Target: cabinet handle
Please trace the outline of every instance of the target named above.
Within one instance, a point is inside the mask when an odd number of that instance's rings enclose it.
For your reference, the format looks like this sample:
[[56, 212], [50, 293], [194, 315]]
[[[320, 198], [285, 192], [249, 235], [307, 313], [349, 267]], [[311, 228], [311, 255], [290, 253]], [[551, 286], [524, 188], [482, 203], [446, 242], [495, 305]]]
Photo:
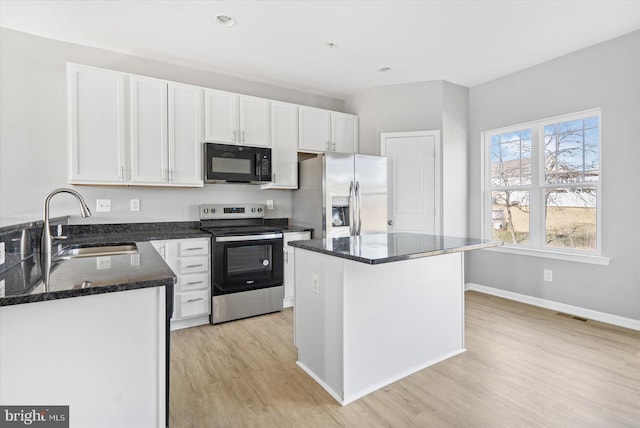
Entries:
[[336, 149], [336, 145], [335, 140], [332, 145], [333, 145], [333, 150], [335, 153]]
[[288, 263], [288, 252], [285, 252], [285, 263]]
[[193, 282], [189, 282], [184, 285], [191, 285], [202, 284], [205, 282], [201, 281], [191, 281]]
[[245, 133], [244, 129], [241, 133], [241, 139], [244, 144], [245, 141]]
[[204, 248], [200, 247], [192, 247], [194, 248], [189, 248], [183, 249], [186, 251], [201, 250]]
[[204, 299], [202, 296], [201, 298], [189, 299], [187, 300], [187, 304], [188, 303], [204, 300]]
[[189, 265], [185, 267], [187, 268], [192, 268], [205, 266], [203, 264], [199, 264], [197, 265]]

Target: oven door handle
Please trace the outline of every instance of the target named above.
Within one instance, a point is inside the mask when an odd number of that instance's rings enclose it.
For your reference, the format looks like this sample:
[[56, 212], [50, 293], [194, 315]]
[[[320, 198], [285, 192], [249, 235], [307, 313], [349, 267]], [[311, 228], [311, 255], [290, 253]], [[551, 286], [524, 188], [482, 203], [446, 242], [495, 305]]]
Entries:
[[283, 235], [280, 233], [274, 233], [272, 234], [249, 235], [237, 236], [224, 236], [215, 238], [216, 242], [228, 242], [249, 241], [267, 240], [276, 239], [281, 239]]

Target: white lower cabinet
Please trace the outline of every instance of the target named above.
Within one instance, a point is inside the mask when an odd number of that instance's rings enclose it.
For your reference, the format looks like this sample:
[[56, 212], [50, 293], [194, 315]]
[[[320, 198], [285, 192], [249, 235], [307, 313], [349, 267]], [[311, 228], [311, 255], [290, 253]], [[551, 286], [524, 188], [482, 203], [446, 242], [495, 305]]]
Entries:
[[174, 311], [171, 320], [171, 329], [174, 330], [208, 323], [211, 308], [210, 281], [210, 263], [209, 252], [210, 238], [185, 239], [158, 241], [150, 242], [177, 276], [177, 280], [174, 292]]
[[304, 232], [285, 232], [284, 235], [284, 294], [283, 307], [293, 307], [295, 302], [294, 289], [295, 272], [294, 265], [295, 267], [294, 248], [288, 245], [289, 242], [299, 240], [307, 240], [311, 239], [311, 232], [308, 231]]

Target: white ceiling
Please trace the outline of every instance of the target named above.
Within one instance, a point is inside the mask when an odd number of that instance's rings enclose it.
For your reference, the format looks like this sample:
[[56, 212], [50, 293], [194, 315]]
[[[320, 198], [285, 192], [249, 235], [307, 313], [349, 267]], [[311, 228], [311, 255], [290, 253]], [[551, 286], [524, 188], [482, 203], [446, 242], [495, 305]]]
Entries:
[[[461, 85], [470, 87], [612, 38], [640, 29], [640, 0], [500, 1], [159, 1], [152, 0], [63, 1], [0, 0], [0, 26], [54, 39], [81, 44], [320, 94], [342, 98], [364, 88], [392, 84], [443, 79]], [[235, 18], [236, 26], [226, 27], [214, 23], [214, 15], [224, 14]], [[391, 71], [384, 73], [377, 71], [382, 67], [392, 67]]]

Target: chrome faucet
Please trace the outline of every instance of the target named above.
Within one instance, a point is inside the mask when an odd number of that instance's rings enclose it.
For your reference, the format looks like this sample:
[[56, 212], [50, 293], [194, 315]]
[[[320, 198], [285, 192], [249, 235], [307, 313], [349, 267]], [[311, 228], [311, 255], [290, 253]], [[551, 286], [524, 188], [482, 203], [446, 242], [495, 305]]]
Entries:
[[52, 251], [52, 238], [50, 230], [49, 217], [49, 202], [53, 196], [59, 193], [68, 193], [74, 196], [78, 201], [80, 205], [82, 218], [91, 216], [91, 212], [80, 194], [74, 190], [66, 188], [58, 188], [49, 193], [44, 200], [44, 216], [43, 220], [44, 222], [42, 232], [40, 252], [44, 255], [50, 255]]

